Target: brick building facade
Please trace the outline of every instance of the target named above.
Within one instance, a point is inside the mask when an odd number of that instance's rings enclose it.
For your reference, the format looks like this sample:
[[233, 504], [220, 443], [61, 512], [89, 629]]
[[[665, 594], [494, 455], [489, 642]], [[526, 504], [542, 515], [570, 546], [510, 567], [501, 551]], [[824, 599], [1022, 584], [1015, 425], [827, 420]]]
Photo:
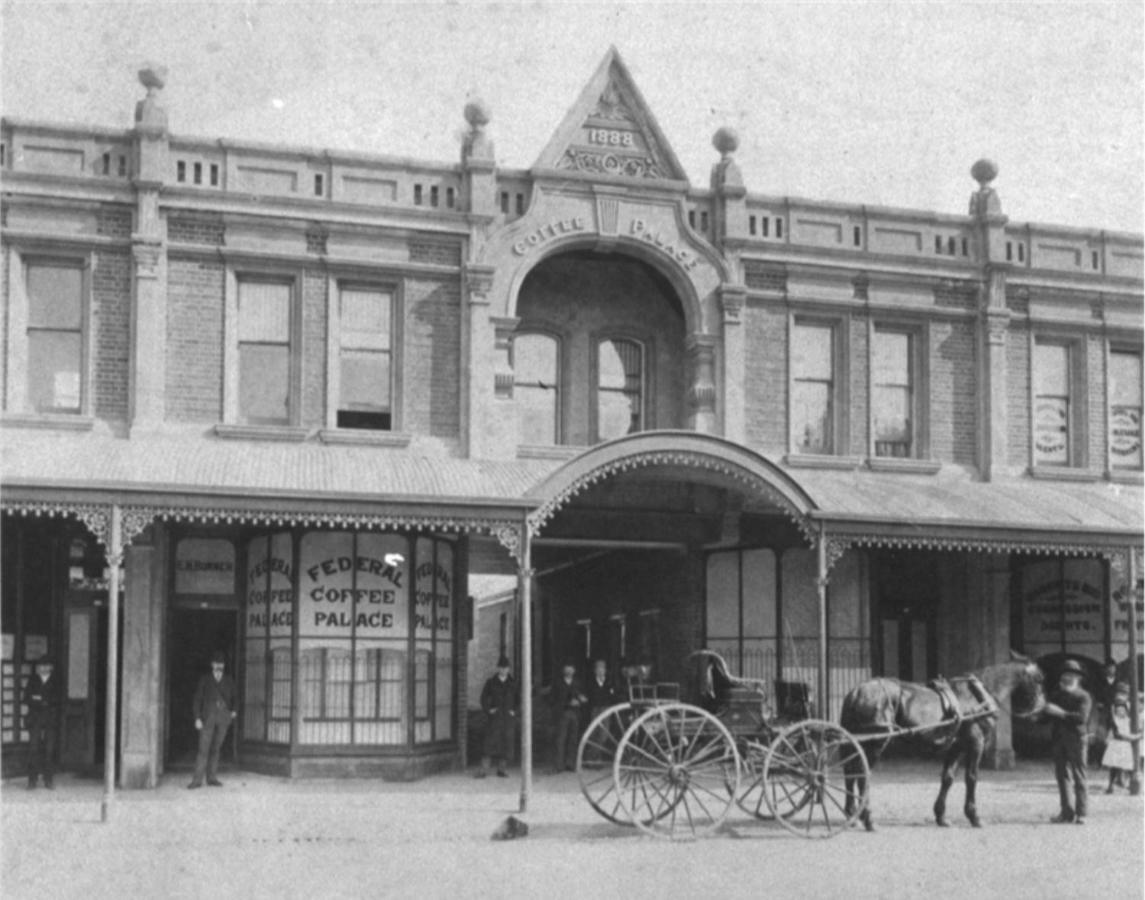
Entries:
[[[834, 717], [846, 688], [874, 673], [923, 679], [998, 662], [1013, 648], [1039, 655], [1127, 656], [1129, 586], [1142, 538], [1142, 237], [1009, 221], [1002, 212], [992, 163], [977, 162], [968, 215], [810, 201], [749, 192], [738, 172], [735, 132], [720, 128], [709, 187], [693, 188], [618, 54], [610, 51], [529, 171], [498, 168], [483, 104], [466, 106], [468, 128], [459, 165], [179, 136], [169, 129], [157, 71], [140, 73], [147, 91], [129, 131], [3, 120], [3, 500], [4, 772], [25, 766], [18, 683], [43, 652], [57, 656], [67, 687], [60, 762], [76, 770], [98, 765], [112, 747], [122, 786], [149, 786], [192, 752], [187, 690], [213, 650], [223, 649], [239, 682], [241, 715], [228, 754], [237, 765], [293, 775], [328, 773], [410, 777], [464, 762], [475, 659], [487, 660], [483, 620], [468, 603], [470, 575], [518, 574], [520, 607], [509, 617], [523, 676], [539, 697], [563, 661], [650, 665], [663, 680], [682, 679], [688, 652], [708, 645], [744, 674], [807, 687], [821, 716]], [[1003, 723], [994, 758], [1011, 759], [1009, 723]]]

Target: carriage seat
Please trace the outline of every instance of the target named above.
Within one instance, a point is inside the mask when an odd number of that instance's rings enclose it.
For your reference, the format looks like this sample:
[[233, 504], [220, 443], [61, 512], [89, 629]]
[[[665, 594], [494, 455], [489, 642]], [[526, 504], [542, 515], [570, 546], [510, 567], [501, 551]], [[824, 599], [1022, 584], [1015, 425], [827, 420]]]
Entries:
[[716, 713], [717, 717], [733, 735], [755, 735], [763, 731], [767, 716], [765, 708], [766, 698], [763, 692], [753, 686], [733, 684], [727, 687], [721, 694], [719, 707]]
[[812, 716], [812, 705], [810, 695], [810, 687], [807, 683], [782, 680], [775, 680], [775, 692], [778, 712], [780, 717], [786, 720], [803, 720]]

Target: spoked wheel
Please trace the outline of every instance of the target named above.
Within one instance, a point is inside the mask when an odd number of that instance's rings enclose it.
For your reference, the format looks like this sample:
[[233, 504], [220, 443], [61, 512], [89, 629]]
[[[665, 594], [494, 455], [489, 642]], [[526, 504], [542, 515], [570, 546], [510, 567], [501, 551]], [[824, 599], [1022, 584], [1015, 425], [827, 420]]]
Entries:
[[649, 709], [631, 724], [620, 740], [614, 764], [614, 780], [621, 805], [628, 819], [644, 831], [657, 836], [678, 839], [694, 838], [716, 830], [725, 819], [739, 790], [740, 766], [733, 737], [716, 717], [699, 708], [683, 704], [668, 704]]
[[768, 821], [775, 817], [765, 795], [764, 767], [769, 747], [755, 740], [740, 740], [737, 746], [741, 760], [741, 776], [738, 793], [734, 793], [736, 804], [745, 812], [760, 820]]
[[863, 748], [847, 731], [832, 723], [818, 720], [805, 720], [785, 728], [774, 739], [764, 762], [763, 773], [763, 794], [772, 814], [787, 830], [806, 838], [833, 837], [851, 826], [865, 806], [866, 798], [858, 795], [856, 786], [854, 796], [848, 797], [847, 773], [867, 779], [869, 768]]
[[613, 771], [613, 765], [620, 739], [633, 721], [634, 713], [631, 704], [623, 703], [608, 708], [593, 720], [580, 740], [577, 756], [577, 772], [582, 792], [594, 810], [607, 819], [617, 824], [628, 826], [633, 824], [624, 811], [618, 797]]

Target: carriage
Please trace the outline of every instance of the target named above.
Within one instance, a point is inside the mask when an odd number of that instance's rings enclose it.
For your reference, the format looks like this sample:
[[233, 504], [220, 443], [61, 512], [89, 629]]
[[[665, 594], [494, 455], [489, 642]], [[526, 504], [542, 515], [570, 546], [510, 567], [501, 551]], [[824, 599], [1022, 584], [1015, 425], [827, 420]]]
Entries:
[[638, 674], [628, 679], [628, 701], [611, 707], [592, 719], [578, 746], [577, 772], [583, 794], [596, 812], [618, 825], [633, 826], [656, 837], [696, 838], [720, 828], [734, 806], [758, 820], [773, 820], [792, 833], [809, 838], [833, 837], [851, 826], [863, 809], [863, 797], [847, 797], [855, 773], [870, 774], [861, 743], [839, 725], [806, 716], [807, 707], [774, 712], [765, 681], [731, 676], [719, 654], [704, 650], [691, 654], [697, 676], [690, 702], [681, 700], [680, 684], [650, 683]]

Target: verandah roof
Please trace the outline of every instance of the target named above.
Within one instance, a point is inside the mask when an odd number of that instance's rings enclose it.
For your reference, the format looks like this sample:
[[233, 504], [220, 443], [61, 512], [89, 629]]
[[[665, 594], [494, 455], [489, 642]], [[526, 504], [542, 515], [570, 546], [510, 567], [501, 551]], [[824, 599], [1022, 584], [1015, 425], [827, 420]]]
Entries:
[[[471, 510], [477, 517], [516, 520], [538, 502], [532, 492], [569, 461], [564, 459], [476, 460], [414, 455], [408, 448], [221, 439], [208, 434], [154, 435], [124, 440], [107, 434], [10, 428], [3, 432], [0, 477], [5, 505], [40, 499], [80, 499], [87, 494], [120, 495], [123, 502], [253, 509], [294, 505], [304, 509], [358, 509], [381, 504], [431, 512]], [[787, 473], [814, 503], [808, 518], [851, 542], [911, 546], [988, 547], [1056, 550], [1122, 546], [1142, 541], [1143, 494], [1141, 485], [1012, 478], [980, 483], [958, 470], [931, 475], [788, 468]]]

